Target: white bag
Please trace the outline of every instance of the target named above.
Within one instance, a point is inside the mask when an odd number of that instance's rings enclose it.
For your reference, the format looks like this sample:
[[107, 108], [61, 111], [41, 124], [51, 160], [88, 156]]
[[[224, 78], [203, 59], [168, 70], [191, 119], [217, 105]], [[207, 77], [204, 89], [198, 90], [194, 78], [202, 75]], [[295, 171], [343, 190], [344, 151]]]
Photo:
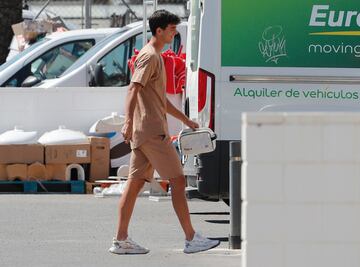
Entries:
[[184, 155], [190, 155], [201, 154], [211, 152], [215, 150], [216, 146], [215, 139], [216, 139], [216, 135], [211, 129], [207, 128], [199, 128], [195, 130], [190, 129], [186, 129], [181, 131], [178, 137], [179, 146], [180, 152]]

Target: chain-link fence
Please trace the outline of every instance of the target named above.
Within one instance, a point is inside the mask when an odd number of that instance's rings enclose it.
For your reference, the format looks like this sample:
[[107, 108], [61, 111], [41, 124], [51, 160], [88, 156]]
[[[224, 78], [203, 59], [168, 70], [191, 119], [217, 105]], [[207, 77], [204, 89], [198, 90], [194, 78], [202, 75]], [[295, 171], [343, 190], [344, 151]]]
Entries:
[[[31, 14], [36, 15], [43, 9], [40, 15], [41, 18], [60, 16], [71, 28], [85, 28], [86, 21], [91, 21], [91, 28], [114, 27], [120, 27], [129, 23], [142, 19], [143, 15], [143, 0], [24, 0], [24, 7], [29, 10]], [[186, 18], [188, 15], [186, 7], [187, 0], [158, 0], [158, 9], [165, 9], [176, 14], [182, 18]], [[90, 6], [90, 12], [86, 12], [87, 6]]]

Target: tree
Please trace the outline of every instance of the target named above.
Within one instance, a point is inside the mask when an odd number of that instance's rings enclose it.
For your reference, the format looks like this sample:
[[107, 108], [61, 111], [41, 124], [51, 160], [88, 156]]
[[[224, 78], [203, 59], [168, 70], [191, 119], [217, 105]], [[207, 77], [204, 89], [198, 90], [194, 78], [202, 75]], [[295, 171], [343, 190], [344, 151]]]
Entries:
[[22, 0], [1, 0], [0, 3], [0, 64], [4, 63], [9, 52], [9, 48], [13, 34], [12, 30], [11, 25], [22, 21]]

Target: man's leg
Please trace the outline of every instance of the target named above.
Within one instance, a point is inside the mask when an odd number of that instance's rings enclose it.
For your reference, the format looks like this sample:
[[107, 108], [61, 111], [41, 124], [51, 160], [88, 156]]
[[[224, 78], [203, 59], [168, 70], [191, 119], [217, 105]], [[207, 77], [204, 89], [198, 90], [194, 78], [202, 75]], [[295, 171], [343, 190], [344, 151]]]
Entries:
[[117, 233], [116, 238], [118, 240], [125, 240], [128, 236], [128, 227], [130, 219], [132, 215], [136, 200], [138, 194], [144, 185], [145, 181], [144, 179], [130, 179], [127, 181], [127, 185], [123, 193], [119, 202], [119, 220]]
[[185, 195], [185, 191], [186, 181], [184, 176], [180, 176], [180, 177], [170, 179], [170, 181], [172, 200], [173, 206], [182, 227], [185, 233], [186, 239], [187, 240], [189, 241], [193, 239], [195, 232], [192, 225], [189, 211], [187, 201]]

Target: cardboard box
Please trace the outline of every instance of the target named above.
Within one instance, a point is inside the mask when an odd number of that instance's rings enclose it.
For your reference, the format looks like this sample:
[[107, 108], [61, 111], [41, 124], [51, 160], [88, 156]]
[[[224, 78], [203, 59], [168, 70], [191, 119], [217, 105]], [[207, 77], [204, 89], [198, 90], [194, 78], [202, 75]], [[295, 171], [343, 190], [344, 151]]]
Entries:
[[28, 166], [28, 175], [27, 175], [29, 180], [46, 180], [46, 168], [44, 164], [38, 163], [34, 163]]
[[11, 164], [13, 165], [9, 165], [6, 167], [8, 178], [9, 176], [9, 180], [13, 180], [17, 179], [24, 180], [28, 180], [27, 175], [27, 168], [28, 168], [26, 164]]
[[47, 164], [45, 165], [46, 169], [46, 179], [49, 180], [61, 180], [65, 181], [66, 173], [67, 164]]
[[0, 145], [0, 164], [31, 164], [37, 162], [44, 163], [44, 149], [43, 145], [39, 144], [28, 144], [26, 145]]
[[48, 20], [52, 25], [52, 31], [55, 32], [59, 31], [62, 32], [70, 30], [67, 26], [63, 20], [60, 16], [56, 16], [56, 17], [49, 18]]
[[110, 163], [110, 139], [101, 137], [90, 137], [91, 155], [89, 181], [93, 181], [101, 179], [107, 179], [109, 175]]
[[46, 164], [61, 164], [82, 163], [90, 163], [90, 154], [91, 156], [90, 148], [90, 144], [86, 144], [66, 145], [45, 145], [45, 160]]
[[13, 24], [12, 27], [14, 34], [17, 36], [21, 35], [27, 41], [32, 40], [36, 38], [38, 34], [43, 33], [50, 33], [52, 32], [53, 26], [51, 22], [44, 20], [37, 20], [33, 21], [28, 20], [15, 24]]
[[0, 180], [8, 180], [8, 177], [6, 169], [7, 165], [5, 164], [0, 164]]

